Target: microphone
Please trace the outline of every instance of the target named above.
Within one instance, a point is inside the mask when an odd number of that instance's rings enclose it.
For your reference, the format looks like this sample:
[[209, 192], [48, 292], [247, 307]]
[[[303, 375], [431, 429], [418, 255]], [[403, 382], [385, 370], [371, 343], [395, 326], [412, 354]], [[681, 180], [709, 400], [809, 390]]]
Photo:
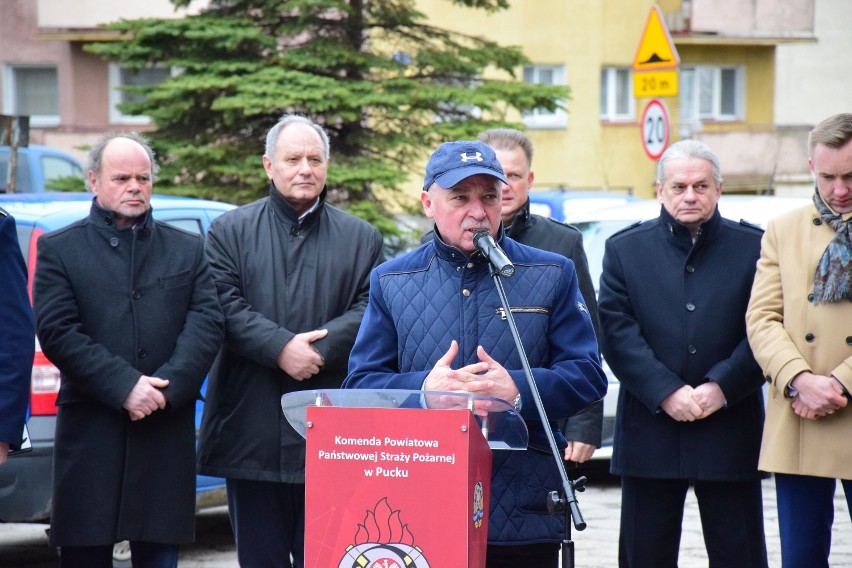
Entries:
[[513, 264], [509, 261], [504, 252], [496, 243], [490, 233], [486, 230], [479, 230], [474, 233], [473, 240], [474, 245], [489, 261], [494, 269], [496, 269], [502, 276], [509, 277], [513, 275], [515, 268]]

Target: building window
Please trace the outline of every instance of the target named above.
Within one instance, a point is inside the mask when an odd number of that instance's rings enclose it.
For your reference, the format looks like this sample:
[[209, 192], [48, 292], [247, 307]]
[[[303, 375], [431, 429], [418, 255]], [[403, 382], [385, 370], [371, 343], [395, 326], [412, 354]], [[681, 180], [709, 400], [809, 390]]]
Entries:
[[696, 66], [682, 69], [680, 73], [680, 101], [682, 122], [700, 126], [700, 121], [732, 121], [744, 119], [744, 107], [745, 91], [744, 68], [736, 66]]
[[601, 69], [600, 118], [606, 121], [631, 121], [635, 119], [635, 102], [632, 89], [632, 76], [629, 68], [608, 67]]
[[[524, 82], [530, 84], [567, 85], [565, 66], [560, 65], [531, 65], [524, 67]], [[523, 122], [529, 128], [565, 128], [567, 124], [567, 115], [564, 109], [560, 108], [552, 112], [544, 109], [535, 109], [523, 112]]]
[[112, 62], [109, 66], [110, 106], [110, 121], [114, 123], [135, 124], [149, 124], [151, 121], [149, 117], [142, 115], [124, 115], [117, 106], [122, 103], [131, 102], [137, 103], [145, 101], [145, 96], [124, 90], [123, 87], [132, 86], [153, 86], [161, 83], [170, 77], [173, 73], [171, 68], [165, 67], [150, 67], [139, 69], [132, 69]]
[[49, 127], [59, 125], [60, 121], [58, 77], [57, 68], [51, 65], [7, 65], [4, 70], [4, 108], [7, 114], [30, 117], [30, 127]]

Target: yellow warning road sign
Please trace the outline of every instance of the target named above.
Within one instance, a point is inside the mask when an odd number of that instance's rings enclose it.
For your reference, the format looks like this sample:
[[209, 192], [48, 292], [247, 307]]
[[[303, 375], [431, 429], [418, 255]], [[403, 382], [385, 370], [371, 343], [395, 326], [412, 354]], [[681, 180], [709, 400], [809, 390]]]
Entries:
[[662, 18], [659, 7], [655, 5], [651, 8], [639, 46], [632, 66], [634, 71], [646, 71], [673, 68], [680, 64], [679, 56], [675, 48], [668, 30]]

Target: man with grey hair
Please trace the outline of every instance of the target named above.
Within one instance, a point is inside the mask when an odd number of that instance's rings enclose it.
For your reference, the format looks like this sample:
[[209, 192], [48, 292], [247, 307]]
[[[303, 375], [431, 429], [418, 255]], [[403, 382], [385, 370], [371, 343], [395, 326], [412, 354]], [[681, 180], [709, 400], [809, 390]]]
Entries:
[[736, 222], [721, 218], [717, 206], [723, 186], [718, 158], [708, 146], [696, 140], [683, 140], [669, 147], [658, 162], [656, 187], [661, 209], [659, 217], [624, 229], [606, 241], [599, 297], [604, 356], [621, 383], [617, 411], [611, 472], [622, 477], [622, 504], [619, 549], [620, 567], [677, 566], [685, 495], [692, 484], [699, 505], [709, 566], [766, 567], [767, 561], [763, 521], [761, 477], [757, 464], [763, 421], [762, 373], [753, 356], [746, 336], [745, 315], [760, 249], [761, 230], [742, 221]]
[[[579, 288], [591, 317], [596, 337], [600, 336], [596, 296], [580, 231], [573, 226], [531, 213], [529, 195], [535, 177], [532, 169], [533, 145], [528, 136], [520, 130], [505, 128], [497, 128], [484, 131], [476, 138], [493, 149], [505, 175], [506, 181], [501, 181], [501, 217], [506, 235], [516, 241], [529, 246], [560, 254], [573, 261], [577, 275]], [[566, 461], [581, 463], [587, 462], [602, 443], [603, 411], [603, 401], [597, 401], [583, 411], [563, 421], [560, 425], [568, 443], [563, 454]], [[421, 243], [430, 242], [434, 237], [434, 231], [427, 231], [421, 239]]]
[[207, 235], [207, 250], [226, 321], [226, 339], [211, 374], [202, 425], [199, 452], [200, 473], [226, 478], [231, 523], [235, 534], [239, 561], [242, 566], [304, 566], [305, 441], [281, 415], [280, 396], [295, 390], [338, 388], [346, 375], [348, 358], [367, 304], [370, 271], [384, 260], [382, 236], [369, 224], [326, 203], [326, 178], [329, 159], [329, 138], [321, 127], [303, 116], [286, 115], [268, 132], [263, 164], [270, 183], [268, 196], [216, 218]]
[[[598, 349], [589, 312], [580, 293], [573, 263], [561, 255], [523, 245], [506, 237], [501, 221], [501, 186], [507, 182], [494, 150], [483, 142], [462, 140], [443, 143], [432, 153], [426, 167], [421, 200], [425, 215], [434, 221], [434, 239], [376, 269], [371, 276], [370, 300], [350, 360], [345, 388], [388, 389], [464, 392], [486, 395], [512, 402], [529, 429], [528, 450], [493, 452], [486, 558], [488, 568], [527, 566], [557, 568], [565, 529], [562, 516], [548, 514], [547, 495], [560, 485], [560, 474], [550, 454], [548, 428], [559, 449], [567, 445], [556, 424], [605, 396], [606, 379], [599, 362]], [[515, 266], [515, 274], [504, 282], [507, 301], [519, 316], [517, 323], [526, 355], [550, 424], [543, 424], [505, 318], [501, 317], [501, 301], [490, 275], [490, 260], [475, 247], [474, 234], [487, 230]]]
[[90, 151], [88, 182], [94, 197], [88, 217], [40, 237], [33, 292], [38, 336], [43, 352], [61, 372], [54, 450], [50, 544], [60, 547], [61, 567], [111, 566], [114, 542], [129, 540], [134, 565], [162, 568], [177, 566], [179, 544], [193, 542], [195, 515], [195, 402], [223, 337], [223, 319], [201, 238], [153, 219], [151, 201], [156, 165], [153, 152], [144, 139], [133, 133], [106, 134]]

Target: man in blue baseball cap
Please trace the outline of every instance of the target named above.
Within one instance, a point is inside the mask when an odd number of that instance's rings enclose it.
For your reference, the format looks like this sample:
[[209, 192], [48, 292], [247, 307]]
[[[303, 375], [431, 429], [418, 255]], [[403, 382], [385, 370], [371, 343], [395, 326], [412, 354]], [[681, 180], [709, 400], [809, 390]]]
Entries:
[[[494, 452], [488, 531], [487, 568], [534, 566], [557, 568], [564, 529], [562, 515], [551, 516], [547, 510], [547, 494], [562, 487], [560, 474], [550, 450], [544, 427], [550, 428], [562, 451], [567, 443], [556, 424], [605, 396], [606, 378], [600, 366], [592, 321], [579, 289], [574, 264], [565, 257], [517, 243], [505, 236], [501, 218], [501, 194], [506, 178], [494, 150], [481, 141], [459, 141], [442, 144], [429, 158], [421, 198], [426, 215], [434, 221], [434, 238], [407, 254], [382, 264], [371, 273], [369, 302], [349, 360], [349, 372], [343, 388], [392, 389], [463, 392], [487, 395], [515, 403], [529, 430], [529, 450]], [[516, 268], [514, 274], [502, 281], [516, 321], [550, 424], [542, 425], [490, 273], [489, 261], [474, 245], [474, 232], [488, 230]]]

